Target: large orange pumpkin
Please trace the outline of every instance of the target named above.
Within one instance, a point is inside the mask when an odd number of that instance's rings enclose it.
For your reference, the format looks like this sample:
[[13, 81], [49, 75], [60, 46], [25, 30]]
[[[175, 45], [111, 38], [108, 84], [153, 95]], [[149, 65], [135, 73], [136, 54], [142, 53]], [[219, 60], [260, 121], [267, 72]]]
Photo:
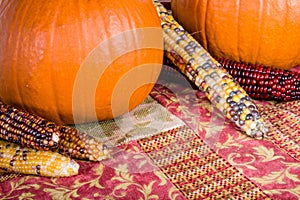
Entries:
[[171, 5], [172, 10], [175, 17], [213, 56], [222, 57], [238, 61], [248, 62], [254, 64], [256, 63], [281, 68], [290, 68], [300, 63], [300, 0], [245, 0], [241, 1], [231, 0], [172, 0]]
[[27, 0], [2, 0], [0, 6], [0, 101], [22, 108], [31, 113], [36, 114], [61, 124], [82, 123], [98, 120], [110, 119], [126, 113], [141, 103], [150, 92], [160, 72], [163, 55], [163, 43], [160, 22], [156, 11], [151, 0], [65, 0], [49, 0], [45, 1]]

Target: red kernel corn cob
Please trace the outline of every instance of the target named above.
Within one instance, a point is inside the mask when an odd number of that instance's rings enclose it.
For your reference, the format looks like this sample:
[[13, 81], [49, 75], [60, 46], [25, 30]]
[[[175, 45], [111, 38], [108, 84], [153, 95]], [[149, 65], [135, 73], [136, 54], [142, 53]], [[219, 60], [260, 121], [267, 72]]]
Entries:
[[226, 71], [227, 70], [221, 68], [219, 63], [213, 59], [205, 49], [189, 34], [178, 24], [172, 16], [158, 1], [154, 1], [156, 8], [161, 19], [161, 24], [162, 24], [165, 47], [167, 54], [174, 63], [187, 78], [193, 82], [199, 89], [203, 90], [210, 101], [229, 119], [235, 123], [238, 128], [239, 128], [249, 136], [257, 138], [263, 138], [267, 133], [267, 129], [262, 118], [259, 114], [257, 109], [254, 103], [247, 94]]
[[285, 101], [296, 100], [300, 99], [300, 73], [295, 72], [287, 70], [273, 68], [260, 65], [254, 65], [247, 63], [241, 63], [222, 58], [215, 59], [220, 63], [222, 67], [226, 69], [245, 90], [249, 95], [251, 97], [257, 99], [266, 100]]
[[23, 174], [27, 174], [43, 176], [50, 177], [63, 177], [77, 175], [79, 168], [79, 164], [70, 158], [55, 152], [31, 149], [26, 147], [22, 147], [16, 144], [0, 140], [0, 169], [9, 172], [13, 172]]
[[0, 139], [2, 139], [27, 147], [40, 150], [49, 150], [56, 151], [60, 153], [74, 158], [91, 160], [92, 161], [99, 161], [109, 157], [109, 152], [105, 145], [100, 141], [87, 134], [70, 127], [57, 125], [44, 119], [41, 117], [24, 112], [9, 105], [7, 105], [0, 101]]
[[[220, 63], [223, 68], [227, 70], [230, 75], [238, 82], [251, 98], [255, 99], [264, 100], [287, 101], [300, 100], [300, 73], [292, 71], [280, 69], [276, 69], [269, 67], [259, 65], [255, 65], [232, 61], [227, 59], [221, 58], [215, 59]], [[177, 69], [177, 66], [174, 66], [174, 61], [178, 63], [183, 61], [180, 57], [179, 57], [172, 61], [168, 58], [167, 54], [173, 52], [165, 52], [164, 65], [161, 74], [166, 78], [173, 81], [184, 79], [180, 74], [180, 70]], [[176, 56], [177, 55], [172, 55], [171, 57]], [[180, 63], [180, 64], [185, 65], [184, 63]]]

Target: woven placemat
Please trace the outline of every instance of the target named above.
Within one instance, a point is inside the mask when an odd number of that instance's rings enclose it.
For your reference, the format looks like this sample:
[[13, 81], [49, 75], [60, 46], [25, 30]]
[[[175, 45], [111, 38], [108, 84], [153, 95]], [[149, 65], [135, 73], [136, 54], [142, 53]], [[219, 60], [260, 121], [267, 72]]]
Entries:
[[81, 125], [77, 125], [75, 128], [79, 130], [89, 134], [96, 138], [98, 138], [104, 142], [108, 147], [114, 147], [135, 140], [148, 137], [157, 133], [177, 127], [184, 124], [184, 122], [170, 113], [170, 112], [155, 100], [152, 97], [148, 96], [143, 103], [128, 113], [116, 118], [109, 120], [98, 122]]
[[191, 200], [198, 199], [270, 199], [268, 195], [264, 193], [261, 189], [223, 158], [215, 152], [193, 131], [185, 125], [159, 134], [154, 136], [142, 139], [138, 141], [141, 146], [156, 166], [158, 166], [161, 170], [176, 187], [184, 194], [186, 198]]

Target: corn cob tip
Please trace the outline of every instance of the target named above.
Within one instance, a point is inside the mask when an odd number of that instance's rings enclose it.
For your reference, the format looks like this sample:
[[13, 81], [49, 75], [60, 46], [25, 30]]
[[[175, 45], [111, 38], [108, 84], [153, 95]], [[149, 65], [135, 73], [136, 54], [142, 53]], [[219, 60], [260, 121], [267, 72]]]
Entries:
[[268, 128], [264, 125], [266, 124], [259, 122], [261, 121], [257, 121], [256, 124], [255, 128], [253, 129], [249, 129], [245, 131], [247, 135], [253, 138], [258, 139], [263, 139], [268, 137]]
[[110, 157], [111, 151], [111, 150], [107, 148], [107, 146], [100, 141], [96, 139], [95, 139], [91, 141], [90, 141], [87, 149], [88, 159], [88, 160], [93, 161], [101, 161], [106, 159]]
[[68, 155], [73, 158], [82, 159], [93, 161], [100, 161], [105, 159], [109, 157], [110, 152], [104, 143], [100, 140], [84, 132], [78, 130], [72, 127], [62, 126], [59, 129], [61, 133], [60, 140], [58, 145], [60, 154]]
[[83, 143], [85, 147], [86, 157], [87, 155], [88, 160], [93, 161], [101, 161], [108, 158], [111, 152], [104, 143], [100, 140], [91, 136], [86, 133], [80, 133], [80, 136]]
[[62, 168], [62, 169], [58, 174], [57, 176], [60, 177], [64, 177], [77, 175], [79, 171], [79, 164], [73, 160], [70, 160], [70, 162], [68, 162], [66, 166]]

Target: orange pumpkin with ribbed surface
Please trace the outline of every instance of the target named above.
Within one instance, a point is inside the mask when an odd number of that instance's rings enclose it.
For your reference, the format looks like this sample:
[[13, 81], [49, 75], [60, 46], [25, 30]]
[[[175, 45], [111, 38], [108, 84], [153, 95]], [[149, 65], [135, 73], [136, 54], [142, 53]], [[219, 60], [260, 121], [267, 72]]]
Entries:
[[268, 66], [288, 69], [296, 65], [300, 64], [300, 4], [300, 0], [246, 0], [242, 1], [228, 0], [224, 1], [220, 0], [172, 0], [171, 5], [174, 17], [214, 56], [227, 58], [231, 60], [262, 64]]
[[161, 28], [159, 18], [151, 0], [121, 0], [117, 1], [107, 0], [70, 0], [66, 1], [60, 0], [37, 1], [33, 0], [2, 0], [0, 6], [0, 29], [1, 33], [0, 42], [0, 99], [4, 102], [62, 124], [83, 123], [98, 120], [110, 119], [123, 114], [131, 110], [142, 102], [150, 92], [160, 72], [163, 56], [163, 45]]

